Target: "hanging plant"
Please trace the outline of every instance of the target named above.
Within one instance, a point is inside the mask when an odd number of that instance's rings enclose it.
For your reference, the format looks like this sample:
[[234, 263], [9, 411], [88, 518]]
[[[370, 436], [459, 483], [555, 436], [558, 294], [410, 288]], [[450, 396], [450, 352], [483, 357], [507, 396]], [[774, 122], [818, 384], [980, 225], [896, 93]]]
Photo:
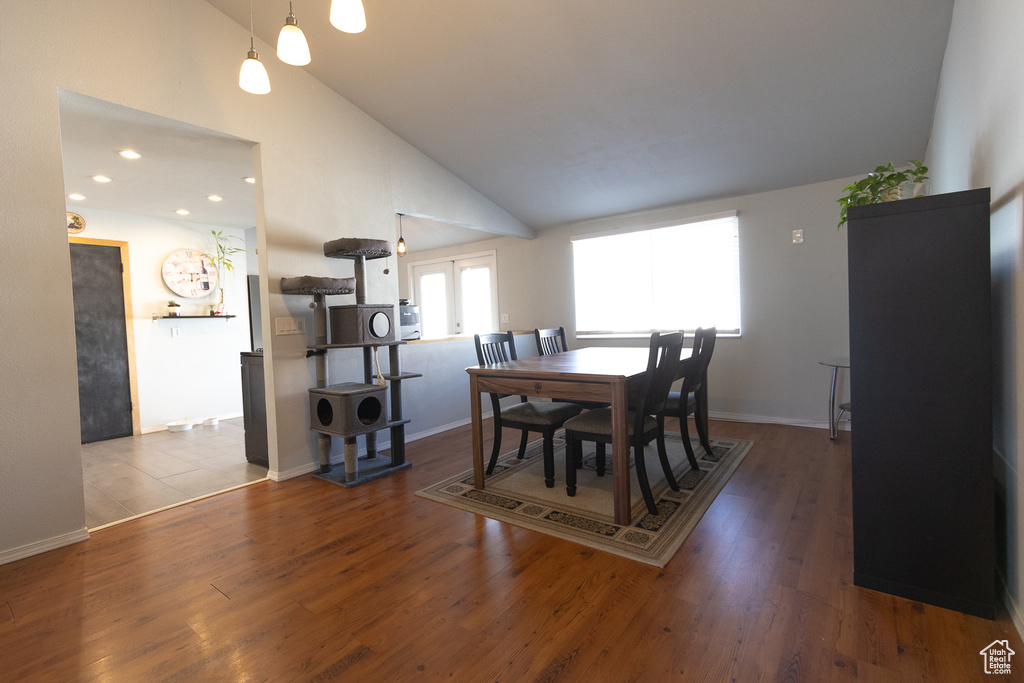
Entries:
[[891, 162], [887, 165], [878, 167], [864, 178], [844, 188], [847, 194], [837, 200], [841, 207], [837, 230], [847, 222], [847, 209], [851, 206], [859, 206], [903, 199], [903, 185], [908, 182], [920, 183], [927, 179], [928, 168], [918, 161], [910, 160], [911, 169], [897, 171]]

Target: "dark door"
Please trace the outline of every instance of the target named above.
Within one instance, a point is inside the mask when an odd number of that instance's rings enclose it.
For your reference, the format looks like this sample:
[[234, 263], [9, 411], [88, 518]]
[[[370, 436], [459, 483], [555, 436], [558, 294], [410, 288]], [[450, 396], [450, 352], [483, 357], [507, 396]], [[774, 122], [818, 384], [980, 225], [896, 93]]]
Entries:
[[70, 243], [78, 369], [81, 430], [82, 444], [132, 435], [132, 413], [121, 258], [120, 248], [112, 246]]

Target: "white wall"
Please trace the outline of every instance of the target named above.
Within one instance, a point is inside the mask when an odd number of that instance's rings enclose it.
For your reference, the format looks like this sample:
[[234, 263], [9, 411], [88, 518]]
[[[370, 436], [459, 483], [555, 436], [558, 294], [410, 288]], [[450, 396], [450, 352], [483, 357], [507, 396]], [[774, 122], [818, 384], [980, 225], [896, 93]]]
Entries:
[[[0, 252], [0, 386], [0, 541], [0, 563], [85, 537], [73, 315], [58, 114], [59, 88], [254, 141], [260, 270], [267, 275], [261, 303], [268, 365], [270, 461], [272, 473], [296, 473], [314, 468], [315, 438], [308, 428], [307, 390], [312, 384], [312, 362], [305, 359], [306, 338], [270, 336], [274, 317], [306, 314], [308, 301], [280, 295], [281, 276], [351, 274], [351, 263], [324, 259], [321, 244], [337, 237], [395, 238], [395, 212], [449, 217], [463, 224], [496, 226], [511, 234], [529, 234], [525, 226], [304, 72], [271, 58], [264, 59], [274, 90], [267, 96], [253, 96], [237, 88], [237, 73], [250, 41], [247, 31], [201, 0], [167, 0], [160, 2], [39, 0], [5, 5], [0, 30], [0, 92], [4, 100], [0, 112], [0, 231], [6, 245]], [[368, 291], [371, 302], [397, 302], [395, 275], [371, 279]], [[260, 43], [259, 53], [273, 56], [273, 47]], [[342, 361], [331, 372], [345, 373]]]
[[1024, 216], [1024, 52], [1020, 48], [1021, 30], [1024, 25], [1024, 4], [1018, 0], [956, 1], [940, 82], [932, 134], [927, 156], [935, 193], [987, 187], [992, 189], [993, 294], [995, 318], [996, 385], [994, 438], [1001, 573], [1007, 588], [1007, 604], [1019, 632], [1024, 632], [1024, 483], [1020, 473], [1024, 439], [1019, 427], [1024, 417], [1024, 401], [1019, 400], [1024, 387]]
[[[606, 344], [623, 345], [624, 341], [575, 340], [571, 235], [648, 224], [738, 209], [740, 225], [742, 337], [719, 339], [709, 373], [711, 415], [732, 419], [827, 427], [827, 394], [832, 371], [817, 361], [849, 353], [846, 231], [836, 229], [838, 211], [837, 199], [850, 178], [800, 187], [569, 225], [543, 231], [533, 240], [502, 238], [418, 253], [412, 243], [410, 255], [399, 263], [399, 277], [406, 281], [409, 262], [491, 249], [497, 250], [499, 312], [510, 314], [510, 322], [501, 329], [527, 330], [565, 325], [571, 347]], [[680, 292], [665, 294], [665, 306], [680, 296], [699, 295], [699, 284], [687, 281], [686, 261], [699, 255], [679, 255]], [[843, 374], [837, 400], [848, 400], [848, 377]], [[804, 230], [803, 244], [792, 244], [793, 229]], [[608, 273], [608, 287], [616, 286], [615, 273]]]
[[[225, 312], [238, 317], [226, 319], [153, 320], [153, 315], [166, 316], [168, 299], [180, 303], [179, 315], [207, 315], [210, 305], [218, 303], [219, 293], [216, 289], [203, 299], [184, 299], [171, 291], [161, 278], [161, 266], [167, 255], [176, 250], [187, 248], [210, 252], [215, 248], [210, 229], [221, 230], [225, 236], [235, 236], [235, 246], [243, 245], [245, 231], [173, 220], [86, 209], [74, 206], [87, 222], [87, 230], [77, 236], [128, 242], [134, 323], [133, 328], [139, 397], [140, 425], [143, 433], [164, 429], [167, 423], [174, 420], [237, 417], [243, 414], [238, 352], [249, 350], [249, 318], [247, 302], [246, 262], [242, 253], [234, 257], [235, 273], [219, 273], [224, 280]], [[172, 337], [172, 329], [179, 330], [179, 336]]]

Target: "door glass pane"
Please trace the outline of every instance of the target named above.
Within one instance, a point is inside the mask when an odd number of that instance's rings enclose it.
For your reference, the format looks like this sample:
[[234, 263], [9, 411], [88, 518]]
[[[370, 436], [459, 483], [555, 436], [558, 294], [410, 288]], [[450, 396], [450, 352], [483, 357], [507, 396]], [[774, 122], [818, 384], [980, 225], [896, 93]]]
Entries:
[[493, 322], [490, 267], [486, 266], [462, 268], [460, 272], [461, 305], [462, 313], [462, 333], [466, 334], [483, 333], [491, 332]]
[[448, 316], [448, 298], [446, 284], [446, 275], [442, 272], [422, 274], [419, 278], [419, 304], [423, 338], [436, 338], [448, 336], [447, 324]]

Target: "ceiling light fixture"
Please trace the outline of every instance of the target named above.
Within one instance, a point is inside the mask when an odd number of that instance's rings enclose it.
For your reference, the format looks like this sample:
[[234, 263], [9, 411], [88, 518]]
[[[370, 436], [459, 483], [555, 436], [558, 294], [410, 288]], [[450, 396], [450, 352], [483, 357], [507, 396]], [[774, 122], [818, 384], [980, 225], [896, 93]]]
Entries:
[[101, 183], [106, 183], [111, 182], [111, 178], [103, 175], [95, 175], [91, 177], [95, 181]]
[[277, 55], [280, 60], [290, 65], [301, 66], [309, 64], [311, 59], [307, 40], [298, 25], [292, 10], [292, 2], [289, 1], [289, 13], [279, 34], [277, 45]]
[[190, 213], [188, 210], [184, 209], [178, 209], [177, 211], [176, 209], [176, 214], [184, 216], [184, 215], [188, 215]]
[[361, 0], [333, 0], [330, 12], [330, 23], [340, 30], [349, 33], [359, 33], [365, 30], [366, 26], [365, 11]]
[[254, 45], [253, 14], [251, 0], [250, 1], [250, 42], [251, 46], [247, 57], [242, 64], [239, 75], [239, 87], [245, 91], [254, 94], [264, 94], [269, 93], [271, 89], [268, 75], [264, 66], [259, 60]]
[[399, 213], [400, 229], [400, 237], [397, 244], [397, 252], [400, 257], [406, 255], [407, 251], [407, 247], [404, 238], [402, 226], [402, 220], [403, 214]]
[[86, 199], [86, 197], [85, 196], [78, 193], [72, 193], [67, 195], [68, 199], [79, 201]]
[[217, 195], [209, 195], [208, 194], [207, 199], [213, 202], [218, 202], [222, 201], [222, 197], [221, 197]]
[[242, 179], [246, 182], [250, 184], [255, 184], [255, 178], [250, 176], [251, 177], [245, 177]]
[[119, 151], [119, 155], [124, 158], [133, 160], [141, 158], [141, 154], [133, 150], [129, 149]]

